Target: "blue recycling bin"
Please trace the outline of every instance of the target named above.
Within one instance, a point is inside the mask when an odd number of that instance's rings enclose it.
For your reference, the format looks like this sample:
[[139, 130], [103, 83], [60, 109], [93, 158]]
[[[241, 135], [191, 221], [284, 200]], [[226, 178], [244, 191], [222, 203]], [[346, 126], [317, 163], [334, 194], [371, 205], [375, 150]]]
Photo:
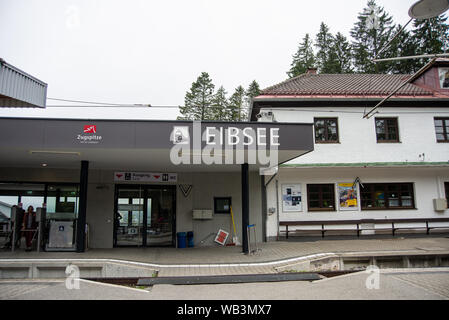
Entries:
[[188, 233], [187, 231], [187, 243], [188, 247], [194, 247], [194, 236], [193, 231], [189, 231]]
[[177, 240], [178, 248], [186, 248], [186, 233], [184, 232], [178, 232], [177, 235]]

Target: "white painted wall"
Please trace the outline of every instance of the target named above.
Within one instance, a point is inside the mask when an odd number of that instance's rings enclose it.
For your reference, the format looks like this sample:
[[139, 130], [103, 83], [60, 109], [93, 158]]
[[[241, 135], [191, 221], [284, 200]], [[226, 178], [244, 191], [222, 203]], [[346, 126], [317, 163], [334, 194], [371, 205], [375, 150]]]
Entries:
[[[280, 168], [277, 178], [278, 182], [279, 212], [279, 221], [335, 220], [361, 219], [372, 218], [382, 219], [403, 218], [449, 217], [449, 210], [442, 212], [436, 212], [433, 207], [432, 199], [445, 196], [441, 193], [444, 188], [444, 181], [449, 181], [449, 168], [300, 168]], [[337, 183], [352, 183], [356, 177], [360, 177], [362, 183], [409, 182], [414, 184], [415, 202], [416, 209], [396, 210], [360, 210], [360, 192], [358, 192], [359, 200], [359, 209], [354, 211], [340, 211], [338, 205]], [[331, 183], [335, 185], [335, 199], [337, 206], [336, 211], [320, 212], [308, 212], [306, 187], [310, 183]], [[293, 184], [301, 184], [302, 196], [302, 212], [284, 212], [282, 206], [282, 184]], [[277, 236], [278, 216], [277, 213], [268, 216], [267, 223], [267, 236], [273, 238]], [[267, 207], [277, 208], [276, 199], [276, 184], [273, 180], [267, 188]]]
[[[449, 181], [449, 167], [431, 168], [408, 168], [404, 167], [390, 168], [381, 167], [371, 168], [296, 168], [281, 167], [277, 176], [279, 204], [276, 203], [276, 180], [272, 181], [267, 190], [267, 208], [276, 208], [280, 211], [267, 216], [267, 236], [272, 239], [278, 234], [278, 221], [322, 220], [372, 218], [448, 217], [449, 212], [439, 213], [433, 210], [433, 199], [444, 197], [444, 181]], [[315, 117], [338, 117], [339, 144], [315, 144], [313, 152], [292, 160], [287, 164], [361, 163], [386, 162], [449, 162], [449, 143], [437, 143], [433, 117], [449, 117], [449, 108], [381, 108], [379, 114], [368, 119], [363, 119], [364, 107], [299, 107], [297, 108], [266, 109], [262, 111], [272, 111], [277, 122], [306, 122], [313, 123]], [[364, 183], [412, 182], [414, 186], [416, 210], [387, 210], [363, 211], [359, 208], [355, 211], [342, 211], [338, 210], [331, 212], [308, 212], [306, 186], [310, 183], [333, 183], [337, 189], [337, 183], [352, 182], [359, 176]], [[375, 117], [398, 117], [400, 143], [377, 143], [375, 124]], [[301, 184], [303, 205], [302, 211], [297, 213], [283, 212], [282, 205], [282, 184]], [[425, 157], [418, 157], [424, 153]]]
[[[337, 117], [340, 143], [336, 144], [315, 144], [315, 150], [288, 163], [299, 163], [303, 164], [316, 163], [349, 163], [372, 162], [418, 162], [422, 160], [418, 155], [425, 153], [425, 162], [440, 162], [449, 160], [449, 143], [437, 143], [434, 125], [434, 117], [449, 117], [449, 108], [381, 108], [380, 113], [369, 119], [362, 119], [364, 107], [308, 107], [303, 107], [292, 109], [262, 109], [266, 111], [272, 111], [277, 122], [306, 122], [313, 123], [315, 117]], [[375, 116], [382, 117], [398, 117], [400, 143], [377, 143], [375, 127]]]

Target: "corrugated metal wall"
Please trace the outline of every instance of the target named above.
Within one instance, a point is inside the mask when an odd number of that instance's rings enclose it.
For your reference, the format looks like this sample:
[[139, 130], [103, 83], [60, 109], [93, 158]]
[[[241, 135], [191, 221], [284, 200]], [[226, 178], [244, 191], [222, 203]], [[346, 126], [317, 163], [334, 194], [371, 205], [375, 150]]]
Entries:
[[0, 107], [36, 107], [45, 108], [46, 104], [46, 100], [47, 84], [31, 76], [9, 64], [3, 61], [0, 61]]

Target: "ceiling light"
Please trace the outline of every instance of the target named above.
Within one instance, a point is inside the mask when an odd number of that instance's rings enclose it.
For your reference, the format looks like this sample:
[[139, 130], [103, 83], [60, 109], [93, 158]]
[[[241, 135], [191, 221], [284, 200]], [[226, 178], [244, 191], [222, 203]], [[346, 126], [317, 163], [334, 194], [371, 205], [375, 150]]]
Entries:
[[32, 154], [45, 154], [62, 155], [73, 155], [80, 156], [80, 152], [64, 151], [55, 151], [37, 150], [30, 150], [29, 152]]

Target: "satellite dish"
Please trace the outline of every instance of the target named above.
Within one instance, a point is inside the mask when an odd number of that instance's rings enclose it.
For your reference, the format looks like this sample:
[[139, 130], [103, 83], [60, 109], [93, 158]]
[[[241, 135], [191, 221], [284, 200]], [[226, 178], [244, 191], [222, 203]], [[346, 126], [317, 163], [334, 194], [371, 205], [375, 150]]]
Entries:
[[411, 18], [420, 20], [423, 19], [427, 19], [439, 16], [449, 9], [449, 0], [421, 0], [413, 4], [408, 13]]

